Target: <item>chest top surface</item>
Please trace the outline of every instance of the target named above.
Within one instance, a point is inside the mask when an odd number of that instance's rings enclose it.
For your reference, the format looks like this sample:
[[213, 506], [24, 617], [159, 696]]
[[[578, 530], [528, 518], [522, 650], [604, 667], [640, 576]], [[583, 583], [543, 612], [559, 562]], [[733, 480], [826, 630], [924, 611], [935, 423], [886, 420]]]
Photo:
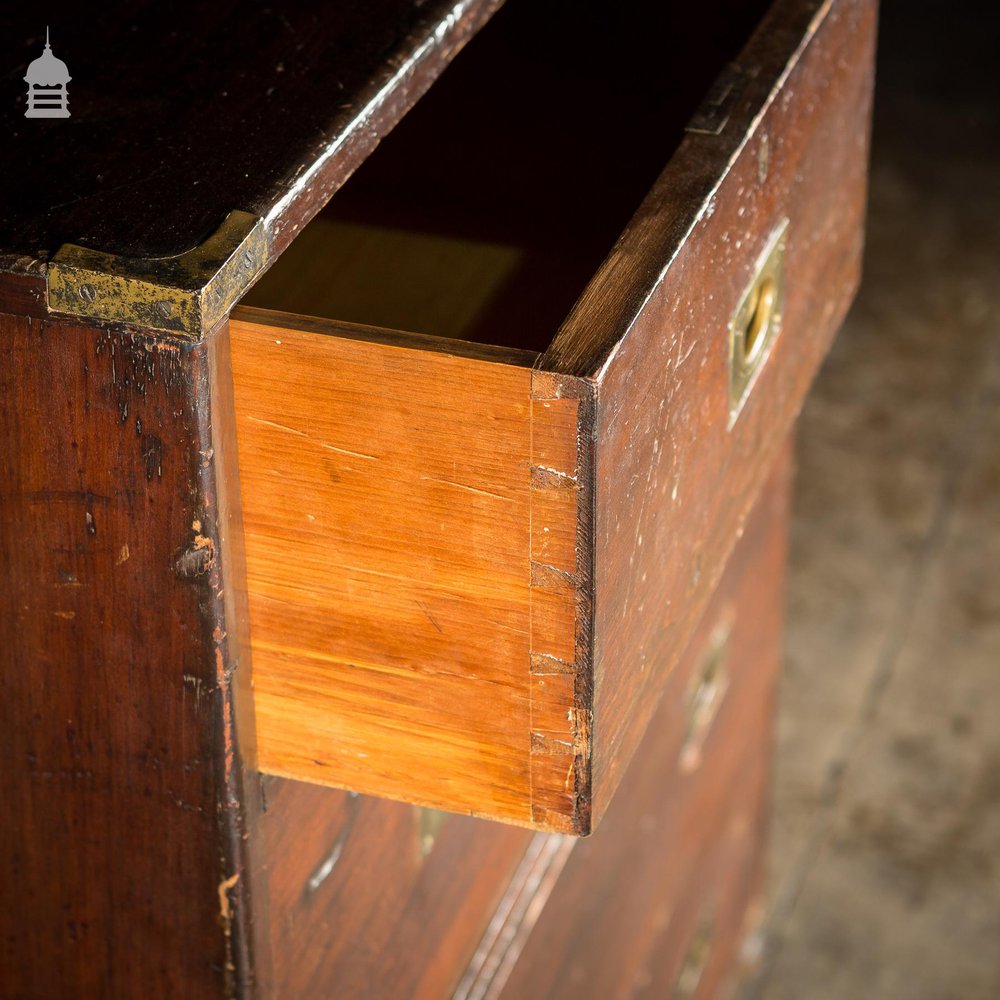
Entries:
[[[201, 244], [234, 208], [265, 220], [270, 244], [284, 244], [441, 71], [455, 51], [490, 15], [498, 0], [335, 0], [325, 3], [243, 4], [230, 0], [208, 5], [186, 2], [94, 5], [57, 4], [41, 13], [23, 5], [6, 5], [0, 17], [0, 36], [7, 40], [1, 74], [5, 92], [0, 149], [0, 252], [10, 270], [48, 259], [66, 242], [124, 257], [142, 259], [176, 256]], [[44, 53], [47, 21], [52, 53], [68, 68], [68, 118], [41, 121], [25, 115], [30, 106], [26, 69]]]

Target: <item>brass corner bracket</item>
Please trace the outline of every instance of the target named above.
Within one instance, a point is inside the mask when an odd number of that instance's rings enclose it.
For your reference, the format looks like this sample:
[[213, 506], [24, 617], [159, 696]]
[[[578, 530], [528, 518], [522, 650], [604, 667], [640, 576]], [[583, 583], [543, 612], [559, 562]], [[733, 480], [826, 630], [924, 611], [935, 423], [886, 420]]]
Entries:
[[175, 256], [159, 258], [132, 258], [65, 243], [54, 256], [46, 271], [48, 311], [167, 332], [196, 340], [221, 321], [267, 264], [268, 248], [262, 220], [246, 212], [232, 211], [213, 234], [195, 248]]

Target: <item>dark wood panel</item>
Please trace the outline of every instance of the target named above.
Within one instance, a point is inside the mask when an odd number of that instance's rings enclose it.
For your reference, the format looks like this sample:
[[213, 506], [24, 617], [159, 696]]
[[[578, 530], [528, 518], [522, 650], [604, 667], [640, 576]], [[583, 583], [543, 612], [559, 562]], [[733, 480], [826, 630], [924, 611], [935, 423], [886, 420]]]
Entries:
[[[273, 6], [236, 3], [140, 3], [91, 6], [54, 0], [42, 18], [27, 8], [6, 4], [0, 17], [0, 31], [7, 41], [3, 70], [7, 99], [0, 120], [5, 139], [0, 154], [5, 195], [0, 212], [0, 251], [44, 259], [66, 241], [129, 256], [154, 257], [180, 253], [200, 243], [235, 208], [266, 218], [273, 247], [281, 249], [429, 85], [465, 41], [487, 18], [499, 0], [340, 0], [324, 3], [307, 0]], [[69, 120], [24, 119], [25, 69], [43, 50], [46, 23], [50, 25], [52, 50], [70, 69]]]
[[[192, 349], [145, 339], [142, 335], [2, 314], [0, 318], [0, 654], [0, 800], [0, 994], [12, 997], [216, 997], [239, 989], [251, 975], [243, 918], [249, 907], [242, 867], [244, 817], [234, 701], [238, 643], [226, 634], [238, 613], [236, 589], [227, 600], [222, 552], [236, 515], [216, 465], [225, 461], [209, 398], [213, 383], [226, 380], [216, 358], [217, 338]], [[224, 424], [227, 396], [215, 386], [215, 419]], [[25, 289], [1, 303], [20, 305]]]
[[[733, 121], [743, 144], [733, 163], [720, 172], [711, 142], [728, 144], [727, 133], [683, 146], [540, 366], [596, 368], [593, 564], [596, 612], [591, 635], [580, 635], [594, 655], [593, 787], [595, 823], [608, 802], [653, 712], [653, 692], [686, 646], [747, 516], [856, 288], [861, 264], [875, 19], [873, 0], [836, 0], [830, 3], [778, 3], [745, 54], [758, 69], [753, 88], [773, 80], [772, 97], [744, 140], [750, 122]], [[731, 422], [728, 382], [729, 322], [766, 246], [786, 218], [785, 293], [781, 326], [739, 416]], [[700, 155], [706, 155], [716, 187], [695, 212], [686, 171], [704, 180]], [[618, 329], [620, 338], [612, 347], [586, 338], [588, 328], [596, 334]], [[690, 211], [690, 230], [673, 246], [679, 216]]]
[[260, 821], [260, 855], [269, 896], [269, 927], [260, 928], [274, 961], [273, 995], [289, 999], [321, 996], [439, 998], [449, 993], [476, 946], [532, 836], [529, 831], [473, 819], [426, 812], [415, 807], [281, 779], [266, 779], [267, 812]]
[[[506, 998], [608, 998], [672, 996], [691, 938], [710, 922], [712, 944], [695, 996], [717, 998], [721, 982], [731, 975], [747, 908], [761, 888], [774, 697], [780, 654], [791, 451], [786, 450], [768, 483], [686, 656], [670, 679], [644, 741], [602, 823], [593, 836], [577, 843], [501, 995]], [[693, 679], [723, 632], [728, 635], [724, 660], [729, 682], [707, 735], [697, 767], [683, 761]], [[498, 983], [474, 996], [481, 999], [497, 995]]]

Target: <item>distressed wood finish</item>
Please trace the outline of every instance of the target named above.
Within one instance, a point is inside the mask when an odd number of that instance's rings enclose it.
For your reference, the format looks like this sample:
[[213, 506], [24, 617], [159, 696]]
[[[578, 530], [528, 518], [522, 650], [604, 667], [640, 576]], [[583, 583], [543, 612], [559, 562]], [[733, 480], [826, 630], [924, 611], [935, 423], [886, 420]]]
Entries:
[[[786, 448], [755, 506], [717, 590], [677, 670], [669, 677], [641, 746], [599, 828], [591, 838], [578, 842], [529, 935], [511, 942], [511, 977], [486, 978], [468, 1000], [581, 998], [691, 996], [708, 999], [726, 995], [723, 985], [733, 975], [740, 943], [762, 891], [770, 748], [780, 650], [792, 450]], [[691, 727], [693, 683], [722, 635], [726, 636], [723, 667], [729, 678], [694, 768], [683, 752]], [[692, 992], [674, 993], [693, 938], [709, 930], [705, 965]]]
[[[252, 707], [238, 692], [238, 594], [226, 595], [226, 580], [239, 573], [238, 552], [227, 547], [239, 528], [228, 491], [237, 489], [226, 454], [231, 402], [223, 333], [196, 347], [181, 348], [132, 333], [49, 321], [37, 305], [30, 316], [2, 313], [2, 307], [44, 301], [39, 278], [1, 275], [0, 291], [0, 557], [5, 581], [0, 591], [0, 800], [0, 994], [12, 997], [113, 996], [174, 997], [220, 996], [243, 988], [251, 973], [243, 833], [254, 798], [244, 805], [235, 702]], [[239, 729], [253, 734], [253, 717], [241, 713]]]
[[[875, 0], [778, 0], [683, 139], [696, 98], [758, 17], [760, 0], [648, 5], [605, 15], [511, 4], [475, 58], [442, 81], [443, 102], [385, 143], [327, 216], [299, 245], [305, 255], [339, 231], [342, 274], [313, 291], [358, 313], [317, 319], [247, 308], [208, 330], [287, 247], [500, 4], [498, 0], [383, 0], [246, 12], [228, 1], [208, 12], [193, 6], [65, 15], [74, 121], [27, 128], [16, 108], [2, 153], [7, 197], [0, 218], [0, 784], [0, 993], [17, 997], [537, 996], [639, 994], [717, 996], [758, 881], [789, 471], [780, 447], [858, 281]], [[772, 232], [789, 219], [783, 324], [738, 420], [728, 414], [727, 323]], [[712, 724], [688, 720], [699, 663], [722, 625], [737, 661]], [[180, 341], [154, 331], [180, 272], [195, 309]], [[71, 281], [75, 250], [57, 254], [65, 240], [102, 253], [82, 256], [100, 289]], [[392, 273], [374, 293], [360, 270], [365, 260]], [[13, 8], [2, 16], [9, 36], [35, 41]], [[206, 239], [231, 212], [239, 225], [229, 241]], [[96, 301], [121, 305], [124, 326], [103, 322]], [[170, 72], [150, 56], [152, 38], [171, 47]], [[450, 817], [369, 794], [476, 815]], [[143, 276], [143, 312], [131, 308], [134, 275]], [[402, 278], [404, 257], [437, 271]], [[190, 273], [159, 258], [189, 252]], [[711, 947], [691, 947], [712, 916]]]
[[272, 996], [291, 999], [319, 996], [376, 997], [440, 998], [450, 994], [529, 845], [533, 834], [523, 829], [464, 817], [428, 814], [416, 807], [275, 778], [266, 780], [267, 813], [261, 818], [259, 847], [269, 899], [269, 920], [260, 929], [273, 958]]
[[[456, 1000], [499, 996], [511, 975], [504, 996], [614, 996], [646, 967], [652, 978], [640, 995], [664, 996], [698, 920], [712, 911], [717, 932], [706, 982], [729, 971], [744, 912], [759, 891], [774, 685], [778, 667], [791, 451], [786, 451], [766, 486], [687, 654], [669, 680], [640, 752], [602, 827], [589, 842], [458, 816], [428, 816], [419, 808], [276, 778], [266, 780], [266, 810], [260, 819], [258, 853], [270, 906], [264, 932], [274, 959], [273, 995], [292, 998], [322, 995], [334, 984], [342, 996], [402, 996], [423, 1000], [455, 995]], [[721, 631], [727, 633], [728, 686], [706, 736], [697, 769], [682, 764], [694, 678]], [[651, 911], [666, 907], [671, 915], [667, 925]]]
[[[693, 136], [676, 156], [541, 364], [597, 372], [599, 401], [594, 431], [596, 456], [594, 557], [596, 612], [589, 638], [594, 658], [594, 813], [603, 812], [652, 712], [651, 692], [684, 649], [750, 508], [855, 291], [861, 266], [876, 5], [868, 0], [777, 4], [750, 46], [760, 68], [742, 112], [719, 137]], [[781, 330], [735, 425], [728, 429], [727, 323], [765, 243], [784, 217], [789, 219], [785, 271], [787, 293]], [[621, 324], [629, 333], [613, 344], [601, 343], [600, 331]], [[718, 176], [721, 154], [738, 142], [738, 152]], [[631, 262], [670, 261], [659, 273]]]
[[[715, 132], [685, 139], [544, 355], [251, 311], [234, 323], [236, 388], [246, 499], [261, 762], [265, 771], [554, 830], [588, 833], [600, 818], [656, 707], [655, 695], [682, 655], [857, 284], [861, 253], [874, 23], [873, 0], [782, 0], [772, 9], [739, 60], [730, 108]], [[728, 326], [765, 246], [788, 220], [782, 324], [735, 423], [729, 413]], [[482, 247], [475, 287], [490, 287], [488, 255]], [[344, 281], [331, 282], [331, 301], [354, 301], [343, 293]]]
[[[0, 253], [46, 259], [67, 241], [128, 257], [153, 258], [181, 253], [199, 244], [235, 208], [263, 218], [272, 254], [279, 254], [416, 101], [499, 5], [500, 0], [335, 0], [248, 9], [236, 0], [206, 5], [185, 0], [171, 4], [143, 2], [94, 10], [67, 3], [50, 9], [53, 50], [69, 63], [72, 126], [39, 128], [24, 120], [19, 73], [1, 117], [5, 138], [0, 157], [6, 195], [0, 208]], [[6, 4], [0, 16], [1, 35], [11, 41], [5, 71], [12, 74], [40, 54], [46, 28], [28, 9]]]
[[[18, 102], [8, 102], [2, 154], [5, 197], [0, 213], [0, 554], [4, 570], [0, 595], [0, 790], [7, 814], [0, 824], [0, 992], [5, 996], [236, 997], [272, 995], [265, 864], [253, 859], [266, 838], [257, 827], [258, 780], [243, 769], [254, 761], [240, 505], [226, 328], [190, 330], [192, 343], [179, 344], [151, 331], [52, 316], [46, 264], [65, 240], [108, 252], [109, 267], [157, 267], [155, 258], [194, 250], [235, 208], [260, 217], [268, 258], [280, 253], [496, 8], [489, 0], [348, 3], [248, 12], [226, 3], [208, 12], [192, 5], [135, 5], [127, 11], [54, 10], [56, 46], [73, 66], [73, 123], [25, 123]], [[23, 64], [36, 56], [42, 39], [26, 13], [9, 8], [3, 14], [5, 37], [23, 40]], [[170, 49], [169, 67], [150, 54]]]

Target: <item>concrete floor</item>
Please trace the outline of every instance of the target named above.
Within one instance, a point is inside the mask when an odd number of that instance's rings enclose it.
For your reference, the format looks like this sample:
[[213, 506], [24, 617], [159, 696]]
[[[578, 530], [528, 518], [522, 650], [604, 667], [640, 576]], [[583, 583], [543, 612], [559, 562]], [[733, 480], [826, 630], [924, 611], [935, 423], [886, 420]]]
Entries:
[[884, 3], [866, 275], [858, 301], [806, 407], [801, 421], [785, 665], [778, 734], [769, 908], [758, 974], [743, 988], [743, 1000], [995, 1000], [1000, 997], [1000, 86], [1000, 15], [985, 8], [899, 1]]

